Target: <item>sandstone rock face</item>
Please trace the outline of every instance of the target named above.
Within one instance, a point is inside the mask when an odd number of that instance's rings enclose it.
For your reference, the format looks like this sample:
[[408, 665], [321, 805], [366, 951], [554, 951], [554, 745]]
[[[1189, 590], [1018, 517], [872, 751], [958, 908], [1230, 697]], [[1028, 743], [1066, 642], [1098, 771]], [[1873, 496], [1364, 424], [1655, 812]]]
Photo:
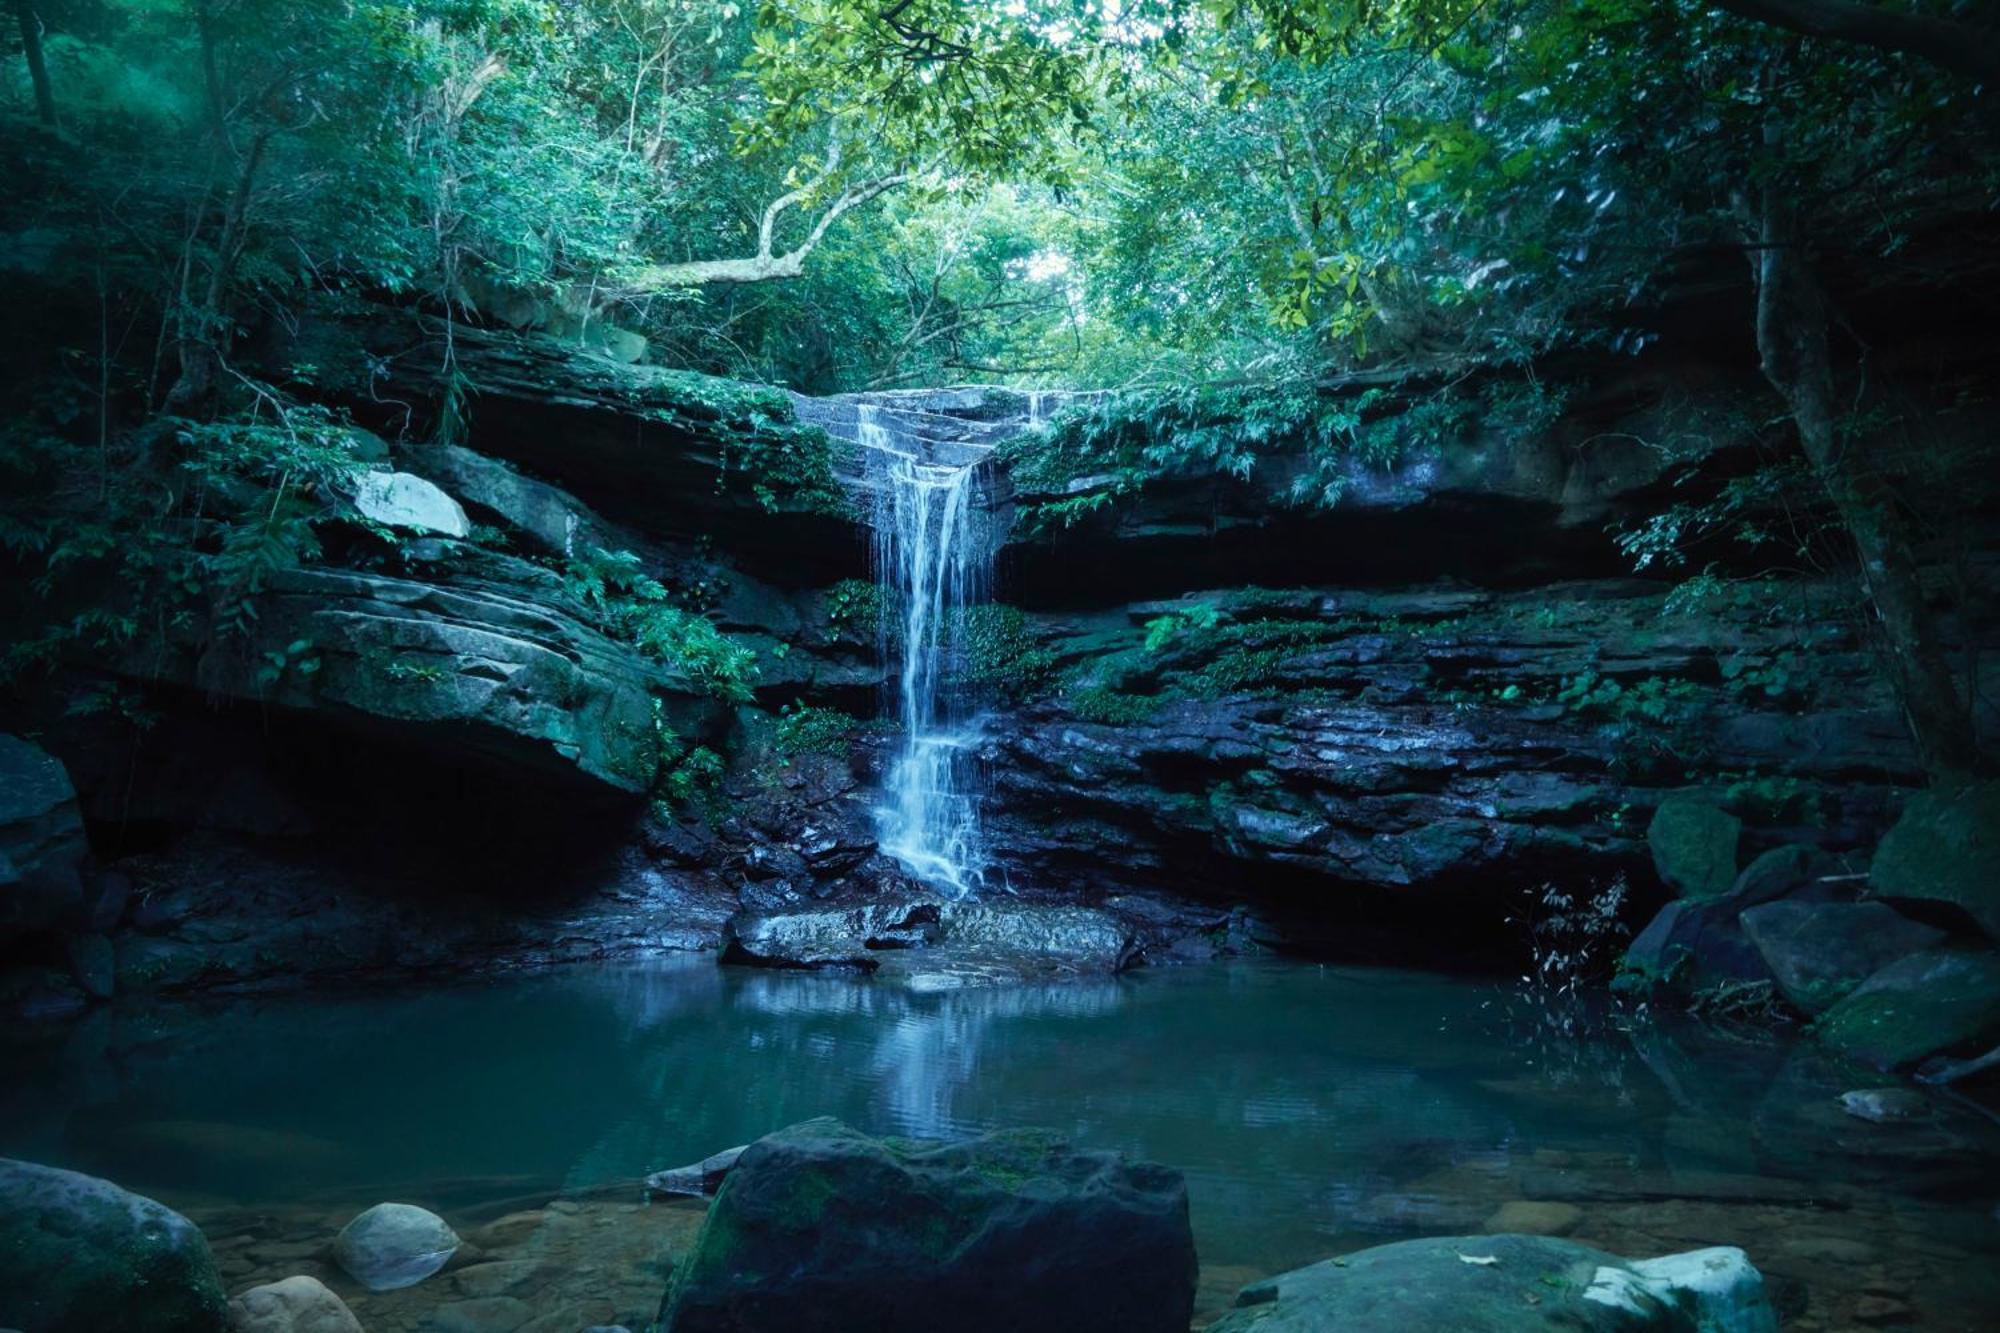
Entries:
[[[1311, 900], [1316, 918], [1334, 921], [1363, 885], [1416, 897], [1436, 890], [1485, 899], [1492, 924], [1509, 910], [1492, 900], [1495, 881], [1583, 883], [1626, 871], [1639, 891], [1656, 882], [1646, 832], [1654, 811], [1679, 796], [1691, 756], [1724, 769], [1768, 773], [1771, 796], [1714, 794], [1736, 808], [1711, 812], [1700, 874], [1673, 872], [1711, 897], [1730, 890], [1737, 873], [1731, 821], [1751, 816], [1765, 831], [1813, 811], [1829, 847], [1872, 845], [1896, 784], [1918, 774], [1894, 707], [1858, 640], [1828, 640], [1805, 692], [1782, 701], [1700, 678], [1717, 642], [1731, 642], [1745, 672], [1786, 651], [1760, 628], [1719, 617], [1663, 618], [1657, 588], [1609, 579], [1515, 592], [1444, 588], [1207, 593], [1102, 612], [1050, 612], [1030, 617], [1032, 642], [1054, 661], [1063, 683], [995, 716], [982, 758], [991, 783], [986, 826], [995, 855], [1029, 885], [1154, 888], [1267, 902]], [[1814, 872], [1803, 850], [1766, 865], [1759, 878], [1785, 881]], [[1193, 618], [1206, 605], [1219, 623], [1152, 636], [1147, 626]], [[1384, 916], [1385, 892], [1352, 917]]]
[[413, 1286], [439, 1271], [459, 1248], [460, 1240], [441, 1217], [417, 1206], [400, 1203], [384, 1203], [373, 1206], [351, 1220], [334, 1239], [334, 1257], [344, 1271], [371, 1291], [388, 1291]]
[[824, 1118], [793, 1127], [749, 1145], [722, 1185], [691, 1256], [677, 1270], [661, 1319], [666, 1333], [833, 1333], [859, 1329], [906, 1333], [947, 1328], [973, 1333], [1040, 1328], [1128, 1330], [1132, 1333], [1184, 1333], [1194, 1300], [1195, 1258], [1184, 1183], [1176, 1171], [1107, 1154], [1080, 1152], [1045, 1134], [1012, 1130], [953, 1145], [872, 1139]]
[[72, 783], [61, 762], [34, 745], [15, 736], [0, 734], [0, 937], [14, 930], [47, 928], [79, 912], [84, 896], [77, 868], [88, 849]]
[[1759, 1275], [1739, 1249], [1715, 1249], [1634, 1262], [1582, 1245], [1549, 1237], [1501, 1234], [1423, 1239], [1382, 1246], [1296, 1270], [1243, 1289], [1234, 1312], [1210, 1327], [1216, 1333], [1399, 1333], [1419, 1329], [1450, 1329], [1463, 1333], [1536, 1333], [1540, 1330], [1589, 1330], [1599, 1333], [1775, 1333], [1778, 1324]]
[[43, 1333], [217, 1333], [225, 1326], [226, 1302], [208, 1244], [190, 1221], [164, 1206], [98, 1178], [26, 1162], [0, 1159], [0, 1326]]
[[259, 601], [258, 644], [275, 650], [302, 642], [315, 671], [286, 670], [274, 680], [258, 672], [265, 659], [230, 645], [213, 647], [193, 669], [196, 682], [209, 691], [304, 710], [346, 713], [436, 735], [439, 743], [506, 758], [527, 767], [570, 772], [613, 789], [637, 793], [650, 786], [659, 760], [650, 690], [655, 687], [691, 694], [691, 688], [623, 644], [592, 629], [564, 605], [552, 575], [515, 562], [495, 560], [493, 572], [511, 578], [443, 583], [342, 569], [304, 568], [274, 576]]

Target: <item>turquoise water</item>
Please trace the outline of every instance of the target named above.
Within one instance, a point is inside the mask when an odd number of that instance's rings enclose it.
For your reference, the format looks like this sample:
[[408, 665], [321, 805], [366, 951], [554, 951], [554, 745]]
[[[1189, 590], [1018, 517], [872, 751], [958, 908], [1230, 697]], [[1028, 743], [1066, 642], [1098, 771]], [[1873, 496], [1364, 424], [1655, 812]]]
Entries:
[[1654, 1024], [1565, 1038], [1489, 985], [1408, 973], [1272, 963], [1148, 971], [1119, 979], [917, 995], [852, 977], [738, 970], [697, 958], [407, 992], [277, 997], [100, 1012], [73, 1026], [9, 1034], [0, 1050], [12, 1072], [0, 1094], [0, 1152], [99, 1173], [184, 1209], [216, 1237], [255, 1216], [258, 1236], [297, 1235], [385, 1197], [427, 1204], [463, 1227], [557, 1197], [636, 1202], [638, 1178], [815, 1115], [832, 1114], [873, 1132], [949, 1137], [1005, 1125], [1053, 1126], [1083, 1143], [1164, 1160], [1187, 1173], [1210, 1310], [1241, 1281], [1346, 1250], [1411, 1235], [1477, 1231], [1500, 1206], [1523, 1198], [1567, 1202], [1579, 1211], [1576, 1235], [1633, 1254], [1734, 1242], [1782, 1281], [1805, 1327], [1842, 1328], [1867, 1301], [1902, 1302], [1929, 1327], [1980, 1327], [2000, 1305], [1999, 1136], [1984, 1116], [1947, 1101], [1925, 1125], [1878, 1127], [1844, 1116], [1834, 1098], [1856, 1081], [1797, 1042]]

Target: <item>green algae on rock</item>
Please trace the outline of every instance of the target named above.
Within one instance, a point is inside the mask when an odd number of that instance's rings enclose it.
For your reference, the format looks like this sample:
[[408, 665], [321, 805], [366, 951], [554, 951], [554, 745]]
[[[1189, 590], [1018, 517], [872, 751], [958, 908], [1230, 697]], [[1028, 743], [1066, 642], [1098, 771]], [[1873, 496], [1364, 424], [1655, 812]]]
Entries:
[[1718, 897], [1729, 891], [1737, 876], [1737, 847], [1742, 821], [1697, 797], [1677, 795], [1660, 802], [1648, 827], [1647, 841], [1655, 866], [1663, 880], [1684, 897], [1699, 899]]
[[98, 1177], [22, 1161], [0, 1158], [0, 1325], [42, 1333], [215, 1333], [225, 1325], [226, 1301], [209, 1247], [201, 1232], [181, 1214]]
[[1000, 1131], [957, 1144], [872, 1138], [824, 1117], [777, 1132], [748, 1146], [723, 1183], [691, 1255], [678, 1270], [661, 1315], [666, 1333], [838, 1333], [863, 1328], [883, 1333], [925, 1333], [942, 1328], [978, 1333], [1035, 1328], [1120, 1329], [1135, 1333], [1182, 1333], [1188, 1326], [1195, 1290], [1196, 1263], [1185, 1186], [1179, 1172], [1107, 1153], [1079, 1151], [1044, 1131]]
[[1911, 794], [1899, 819], [1881, 841], [1869, 871], [1871, 891], [1881, 897], [1941, 901], [1961, 907], [1986, 933], [2000, 939], [2000, 780], [1923, 790]]
[[2000, 1028], [2000, 954], [1959, 948], [1940, 948], [1912, 954], [1884, 967], [1825, 1013], [1813, 1031], [1829, 1047], [1879, 1069], [1901, 1069], [1939, 1052], [1990, 1037]]

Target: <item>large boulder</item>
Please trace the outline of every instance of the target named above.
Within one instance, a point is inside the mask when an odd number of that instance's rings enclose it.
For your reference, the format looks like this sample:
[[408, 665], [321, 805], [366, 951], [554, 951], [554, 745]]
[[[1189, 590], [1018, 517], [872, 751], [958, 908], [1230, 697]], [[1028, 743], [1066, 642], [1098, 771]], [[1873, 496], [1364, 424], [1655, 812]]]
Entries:
[[1853, 892], [1845, 882], [1825, 878], [1835, 869], [1832, 859], [1815, 848], [1794, 843], [1769, 850], [1756, 858], [1738, 875], [1727, 893], [1714, 898], [1678, 898], [1666, 904], [1626, 949], [1618, 982], [1621, 989], [1647, 990], [1667, 983], [1684, 991], [1701, 991], [1724, 985], [1776, 980], [1769, 964], [1744, 930], [1742, 916], [1749, 910], [1780, 900], [1819, 903], [1845, 900]]
[[864, 1328], [874, 1333], [1012, 1333], [1016, 1330], [1070, 1328], [1142, 1333], [1185, 1333], [1192, 1312], [1196, 1264], [1184, 1182], [1177, 1171], [1108, 1153], [1079, 1151], [1043, 1132], [1004, 1131], [953, 1144], [871, 1138], [829, 1118], [780, 1131], [748, 1146], [723, 1184], [689, 1258], [678, 1268], [662, 1314], [665, 1333], [837, 1333]]
[[1660, 878], [1684, 897], [1700, 899], [1720, 897], [1731, 889], [1737, 879], [1737, 846], [1742, 824], [1737, 818], [1696, 797], [1679, 795], [1668, 798], [1658, 806], [1647, 828], [1647, 843]]
[[362, 1326], [341, 1298], [312, 1276], [299, 1275], [251, 1288], [230, 1301], [230, 1333], [362, 1333]]
[[442, 1217], [414, 1205], [392, 1202], [375, 1205], [353, 1218], [336, 1237], [332, 1253], [342, 1269], [371, 1291], [390, 1291], [412, 1286], [435, 1274], [452, 1258], [461, 1241]]
[[1738, 911], [1723, 900], [1702, 901], [1679, 899], [1667, 903], [1626, 949], [1617, 983], [1620, 989], [1647, 990], [1664, 985], [1690, 993], [1732, 983], [1765, 981], [1771, 978], [1769, 967], [1741, 929]]
[[81, 910], [83, 890], [78, 871], [87, 846], [73, 787], [63, 765], [38, 747], [12, 735], [0, 734], [0, 931], [46, 928]]
[[365, 517], [385, 527], [462, 539], [471, 532], [471, 523], [459, 503], [431, 481], [405, 472], [368, 472], [358, 478], [353, 497], [355, 508]]
[[0, 1159], [0, 1327], [39, 1333], [218, 1333], [224, 1326], [227, 1304], [209, 1247], [197, 1228], [182, 1215], [106, 1180], [28, 1162]]
[[1894, 1069], [1912, 1065], [1931, 1055], [2000, 1035], [2000, 953], [1943, 947], [1912, 954], [1882, 968], [1825, 1013], [1814, 1027], [1815, 1035], [1830, 1048], [1877, 1068]]
[[1754, 907], [1741, 914], [1742, 929], [1764, 959], [1784, 996], [1802, 1011], [1815, 1015], [1824, 1012], [1891, 961], [1944, 942], [1944, 932], [1907, 919], [1882, 903], [1818, 903], [1783, 901]]
[[408, 466], [418, 474], [445, 487], [462, 500], [500, 518], [551, 555], [568, 556], [593, 546], [611, 548], [620, 544], [589, 509], [562, 489], [527, 476], [506, 463], [462, 446], [443, 444], [423, 447], [410, 452]]
[[1777, 1323], [1760, 1275], [1739, 1249], [1719, 1248], [1637, 1262], [1554, 1237], [1503, 1234], [1422, 1239], [1386, 1245], [1312, 1265], [1244, 1288], [1232, 1313], [1210, 1327], [1210, 1333], [1390, 1333], [1449, 1329], [1456, 1333], [1535, 1333], [1544, 1329], [1574, 1333], [1775, 1333]]
[[1871, 892], [1881, 897], [1943, 901], [1961, 908], [1990, 935], [2000, 938], [2000, 780], [1916, 792], [1909, 798], [1899, 819], [1879, 845], [1870, 868]]

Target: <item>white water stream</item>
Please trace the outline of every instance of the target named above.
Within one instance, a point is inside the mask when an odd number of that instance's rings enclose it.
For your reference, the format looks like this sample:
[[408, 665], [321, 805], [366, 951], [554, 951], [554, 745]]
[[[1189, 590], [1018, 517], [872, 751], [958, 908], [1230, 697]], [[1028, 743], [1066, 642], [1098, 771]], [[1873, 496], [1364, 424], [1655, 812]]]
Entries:
[[951, 655], [964, 627], [964, 612], [986, 597], [991, 555], [979, 539], [972, 500], [974, 465], [927, 462], [920, 442], [902, 439], [874, 404], [858, 406], [857, 442], [877, 460], [882, 480], [875, 530], [876, 577], [883, 592], [883, 651], [894, 667], [903, 746], [886, 779], [886, 802], [878, 811], [882, 848], [926, 882], [962, 897], [978, 887], [985, 874], [978, 825], [978, 795], [973, 751], [978, 737], [977, 721], [958, 705], [948, 675]]

